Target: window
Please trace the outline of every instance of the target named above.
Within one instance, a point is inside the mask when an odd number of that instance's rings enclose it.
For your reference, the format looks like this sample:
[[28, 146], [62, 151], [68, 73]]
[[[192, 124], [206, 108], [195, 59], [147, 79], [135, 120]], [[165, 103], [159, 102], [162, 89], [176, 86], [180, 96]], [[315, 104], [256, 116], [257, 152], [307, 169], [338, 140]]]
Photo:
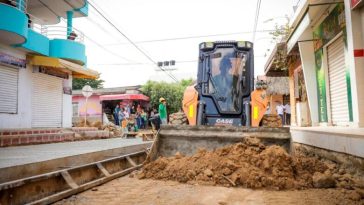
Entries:
[[13, 114], [17, 113], [18, 99], [18, 73], [19, 73], [18, 69], [0, 65], [0, 113], [8, 113]]

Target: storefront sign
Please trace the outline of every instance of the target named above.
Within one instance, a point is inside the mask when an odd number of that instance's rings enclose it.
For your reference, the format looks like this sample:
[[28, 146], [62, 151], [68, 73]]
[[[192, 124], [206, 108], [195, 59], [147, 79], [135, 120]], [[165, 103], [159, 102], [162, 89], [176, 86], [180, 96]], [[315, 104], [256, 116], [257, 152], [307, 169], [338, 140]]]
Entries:
[[326, 85], [325, 74], [323, 66], [323, 47], [336, 36], [345, 29], [345, 23], [344, 4], [338, 4], [331, 12], [321, 24], [314, 30], [313, 34], [313, 38], [318, 40], [314, 41], [315, 59], [315, 64], [317, 80], [318, 101], [319, 113], [319, 122], [328, 122], [327, 110], [326, 91]]
[[63, 72], [58, 70], [54, 68], [50, 68], [42, 66], [39, 66], [39, 73], [42, 73], [57, 77], [65, 79], [68, 79], [69, 77], [68, 73]]
[[360, 3], [361, 5], [363, 1], [361, 0], [351, 0], [351, 9], [352, 9], [356, 8]]
[[345, 28], [345, 21], [344, 4], [338, 4], [332, 11], [324, 21], [314, 30], [313, 35], [313, 39], [317, 39], [314, 44], [314, 50], [316, 51], [320, 49], [321, 48], [332, 39]]
[[326, 122], [328, 121], [327, 116], [327, 112], [326, 93], [326, 86], [325, 75], [324, 71], [322, 57], [323, 59], [323, 49], [321, 49], [315, 53], [315, 62], [317, 81], [318, 102], [319, 112], [319, 121], [322, 122]]
[[26, 68], [26, 60], [11, 56], [7, 54], [0, 52], [0, 63], [3, 64], [13, 66], [19, 68]]

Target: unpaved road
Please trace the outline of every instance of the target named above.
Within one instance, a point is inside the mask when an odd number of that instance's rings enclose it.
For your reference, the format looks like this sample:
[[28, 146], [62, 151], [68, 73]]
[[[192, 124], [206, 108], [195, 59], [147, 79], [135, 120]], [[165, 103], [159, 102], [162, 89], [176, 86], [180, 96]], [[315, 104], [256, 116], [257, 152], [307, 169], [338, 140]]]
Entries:
[[169, 205], [174, 204], [187, 205], [216, 205], [261, 204], [305, 204], [309, 205], [316, 204], [324, 205], [339, 204], [359, 204], [364, 205], [364, 200], [358, 201], [354, 201], [349, 198], [352, 191], [337, 189], [312, 189], [306, 190], [284, 191], [255, 190], [240, 188], [230, 188], [214, 186], [192, 185], [179, 183], [172, 181], [160, 181], [147, 179], [141, 180], [126, 176], [121, 178], [116, 179], [105, 184], [56, 203], [58, 205], [70, 205], [77, 204], [86, 205], [99, 204], [104, 205], [109, 204], [128, 205], [132, 204], [149, 205]]

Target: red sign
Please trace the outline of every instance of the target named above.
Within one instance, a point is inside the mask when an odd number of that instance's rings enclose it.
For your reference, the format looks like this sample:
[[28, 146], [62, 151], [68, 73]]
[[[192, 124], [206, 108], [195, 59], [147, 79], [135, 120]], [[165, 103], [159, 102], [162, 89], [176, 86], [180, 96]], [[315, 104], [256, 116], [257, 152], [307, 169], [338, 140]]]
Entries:
[[355, 49], [354, 52], [354, 57], [364, 57], [364, 49]]
[[361, 0], [351, 0], [351, 9], [353, 9], [357, 6], [363, 1]]

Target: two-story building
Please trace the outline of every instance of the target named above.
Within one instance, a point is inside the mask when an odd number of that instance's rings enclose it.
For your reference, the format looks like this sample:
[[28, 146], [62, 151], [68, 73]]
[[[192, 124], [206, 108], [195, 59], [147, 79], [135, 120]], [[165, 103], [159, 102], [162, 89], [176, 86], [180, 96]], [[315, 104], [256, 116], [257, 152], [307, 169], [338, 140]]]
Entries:
[[[73, 27], [72, 20], [79, 17], [86, 17], [88, 13], [88, 0], [0, 0], [0, 129], [23, 128], [62, 127], [72, 127], [72, 78], [96, 78], [98, 73], [86, 68], [87, 62], [83, 40], [83, 34]], [[61, 20], [66, 22], [67, 26], [58, 26]]]

